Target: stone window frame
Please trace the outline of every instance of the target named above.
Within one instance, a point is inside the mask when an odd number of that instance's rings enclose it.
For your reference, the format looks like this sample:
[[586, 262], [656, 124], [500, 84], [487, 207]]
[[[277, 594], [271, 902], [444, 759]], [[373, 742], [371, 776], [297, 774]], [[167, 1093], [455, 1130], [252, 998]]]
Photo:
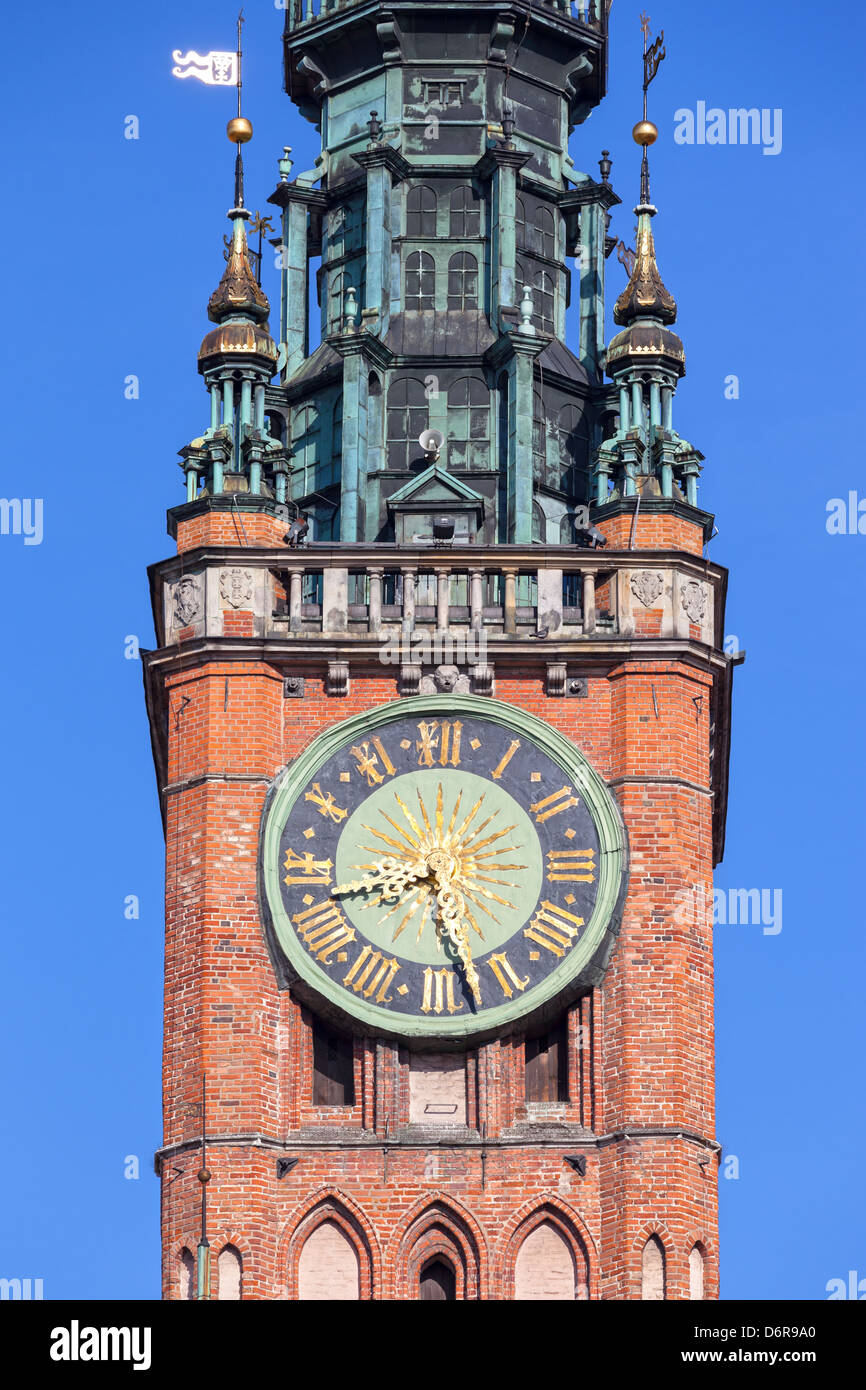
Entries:
[[[468, 372], [452, 380], [447, 389], [447, 430], [446, 435], [450, 454], [454, 445], [465, 445], [466, 462], [458, 469], [455, 463], [455, 471], [472, 470], [491, 467], [491, 410], [490, 391], [485, 380]], [[487, 457], [483, 464], [473, 461], [470, 453], [474, 445], [484, 445]], [[484, 412], [484, 434], [473, 433], [473, 426]], [[461, 387], [468, 382], [466, 403], [457, 400], [457, 388]]]
[[472, 184], [458, 184], [449, 194], [449, 236], [453, 238], [472, 238], [478, 240], [481, 236], [481, 224], [482, 202], [476, 195]]
[[[417, 442], [419, 435], [429, 424], [429, 404], [423, 379], [412, 376], [400, 376], [389, 384], [386, 400], [386, 467], [399, 471], [408, 471], [414, 459], [421, 452]], [[402, 412], [399, 434], [394, 433], [395, 416], [398, 411]], [[401, 446], [402, 459], [398, 464], [394, 459], [396, 444]], [[394, 399], [403, 387], [407, 400], [401, 401]], [[410, 399], [410, 397], [420, 395], [420, 399]], [[420, 389], [412, 391], [413, 386]]]
[[404, 307], [407, 312], [433, 312], [436, 306], [436, 260], [429, 251], [415, 250], [406, 255], [404, 282]]
[[462, 250], [450, 255], [447, 267], [447, 310], [467, 311], [477, 310], [479, 306], [479, 269], [477, 256], [468, 251]]
[[[439, 196], [436, 190], [428, 184], [418, 183], [407, 190], [405, 200], [405, 236], [410, 237], [435, 236]], [[425, 198], [426, 193], [430, 198]], [[417, 202], [419, 206], [413, 206]]]

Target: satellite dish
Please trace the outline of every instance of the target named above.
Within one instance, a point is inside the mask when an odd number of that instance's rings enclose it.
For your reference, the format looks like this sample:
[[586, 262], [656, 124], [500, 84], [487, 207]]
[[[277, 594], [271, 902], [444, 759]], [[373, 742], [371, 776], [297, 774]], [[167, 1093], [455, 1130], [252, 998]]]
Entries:
[[427, 455], [438, 457], [439, 453], [444, 442], [444, 436], [440, 431], [429, 429], [422, 432], [418, 439], [418, 443]]

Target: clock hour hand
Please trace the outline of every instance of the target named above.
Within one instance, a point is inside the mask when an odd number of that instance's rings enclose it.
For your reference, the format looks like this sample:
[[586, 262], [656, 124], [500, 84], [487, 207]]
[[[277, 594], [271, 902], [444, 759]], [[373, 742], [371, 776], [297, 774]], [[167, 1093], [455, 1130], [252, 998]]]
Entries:
[[331, 891], [332, 896], [362, 891], [366, 892], [379, 888], [384, 901], [396, 900], [411, 882], [422, 880], [428, 876], [427, 864], [421, 861], [408, 865], [390, 856], [375, 864], [372, 870], [358, 879], [333, 887]]

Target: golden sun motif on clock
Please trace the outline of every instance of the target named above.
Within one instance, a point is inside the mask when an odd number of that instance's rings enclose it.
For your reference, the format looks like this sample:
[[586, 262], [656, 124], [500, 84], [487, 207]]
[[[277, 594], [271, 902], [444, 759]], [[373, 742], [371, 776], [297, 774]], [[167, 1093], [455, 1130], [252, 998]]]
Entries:
[[[434, 804], [427, 808], [421, 789], [415, 789], [418, 811], [414, 814], [400, 794], [394, 791], [395, 813], [392, 817], [384, 808], [378, 807], [379, 823], [363, 823], [372, 843], [360, 847], [381, 858], [383, 854], [401, 867], [440, 862], [447, 872], [452, 887], [459, 888], [465, 901], [465, 921], [482, 942], [485, 918], [499, 925], [498, 907], [516, 911], [518, 904], [502, 892], [518, 893], [520, 877], [529, 865], [513, 860], [523, 846], [512, 843], [517, 823], [503, 825], [503, 807], [494, 807], [489, 815], [484, 816], [485, 793], [480, 794], [464, 815], [464, 789], [446, 799], [441, 781], [437, 784]], [[379, 924], [393, 923], [392, 941], [396, 941], [407, 928], [415, 929], [417, 941], [426, 930], [436, 931], [436, 886], [428, 878], [409, 885], [391, 906], [380, 891], [366, 900], [365, 909], [386, 909], [378, 915]], [[351, 865], [367, 874], [378, 870], [380, 859]], [[441, 938], [437, 935], [437, 947], [441, 947]]]

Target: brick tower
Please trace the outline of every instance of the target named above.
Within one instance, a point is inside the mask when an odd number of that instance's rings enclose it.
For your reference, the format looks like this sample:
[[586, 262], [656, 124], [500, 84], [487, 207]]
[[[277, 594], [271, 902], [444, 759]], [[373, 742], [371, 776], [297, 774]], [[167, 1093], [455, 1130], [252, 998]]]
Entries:
[[[323, 135], [315, 169], [293, 177], [288, 149], [271, 202], [282, 212], [279, 341], [247, 241], [241, 151], [248, 123], [230, 123], [238, 149], [230, 252], [197, 361], [210, 396], [210, 427], [181, 452], [187, 499], [168, 513], [177, 554], [150, 569], [158, 647], [145, 656], [146, 692], [166, 834], [166, 951], [162, 1211], [164, 1296], [271, 1299], [685, 1299], [718, 1297], [712, 938], [704, 905], [724, 842], [732, 664], [723, 653], [725, 571], [703, 557], [713, 520], [696, 501], [702, 456], [673, 429], [673, 399], [686, 365], [673, 302], [656, 267], [647, 149], [656, 130], [645, 118], [634, 130], [644, 151], [634, 270], [613, 311], [620, 332], [604, 347], [604, 281], [613, 193], [606, 151], [596, 181], [572, 165], [567, 138], [605, 94], [608, 8], [594, 0], [529, 4], [292, 0], [284, 37], [287, 92]], [[311, 353], [309, 283], [316, 258], [322, 332]], [[564, 343], [568, 294], [580, 296], [579, 342]], [[645, 92], [662, 55], [645, 45]]]

